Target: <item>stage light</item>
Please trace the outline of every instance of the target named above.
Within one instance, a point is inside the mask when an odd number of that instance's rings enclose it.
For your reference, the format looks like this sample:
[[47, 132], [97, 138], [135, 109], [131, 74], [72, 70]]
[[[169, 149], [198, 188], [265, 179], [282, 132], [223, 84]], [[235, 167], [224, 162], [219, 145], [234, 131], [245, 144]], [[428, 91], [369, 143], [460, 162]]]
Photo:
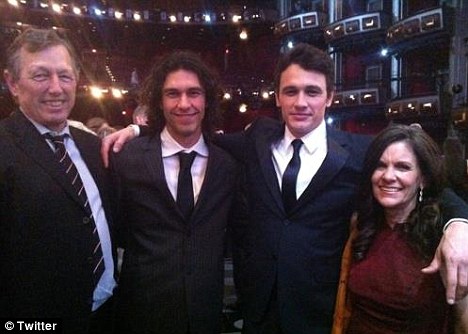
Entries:
[[242, 103], [239, 107], [239, 112], [242, 113], [246, 113], [247, 111], [247, 105], [244, 103]]
[[115, 11], [114, 16], [115, 18], [119, 20], [123, 18], [123, 12], [117, 11]]
[[61, 6], [59, 4], [53, 3], [52, 4], [52, 10], [57, 13], [61, 13]]
[[123, 96], [122, 92], [121, 90], [116, 88], [112, 88], [112, 93], [113, 97], [117, 99], [121, 99]]
[[81, 15], [82, 12], [80, 8], [75, 6], [73, 8], [73, 13], [77, 15]]
[[239, 34], [239, 38], [242, 40], [247, 40], [248, 38], [248, 34], [246, 30], [247, 29], [242, 29], [241, 33]]
[[19, 5], [18, 1], [16, 0], [8, 0], [8, 3], [13, 6], [18, 7]]
[[99, 87], [95, 86], [91, 86], [90, 89], [91, 96], [97, 99], [101, 99], [103, 96], [103, 89], [102, 89]]
[[141, 19], [141, 14], [137, 12], [134, 12], [133, 17], [134, 20], [136, 21], [140, 21]]
[[236, 23], [241, 22], [239, 21], [243, 18], [239, 15], [233, 15], [232, 20], [232, 22]]

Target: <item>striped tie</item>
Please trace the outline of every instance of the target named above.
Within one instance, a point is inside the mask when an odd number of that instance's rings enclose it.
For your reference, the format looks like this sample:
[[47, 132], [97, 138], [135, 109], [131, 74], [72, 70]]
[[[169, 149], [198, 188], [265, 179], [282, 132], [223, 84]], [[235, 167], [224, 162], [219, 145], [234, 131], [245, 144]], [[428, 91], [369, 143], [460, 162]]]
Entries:
[[45, 134], [46, 138], [52, 141], [55, 148], [55, 156], [61, 165], [63, 170], [76, 192], [89, 218], [89, 222], [91, 223], [93, 228], [92, 239], [94, 247], [93, 248], [93, 254], [92, 258], [93, 262], [93, 272], [95, 284], [97, 284], [105, 269], [103, 255], [100, 241], [96, 225], [94, 221], [93, 217], [84, 186], [80, 176], [65, 147], [64, 138], [69, 134], [65, 134], [60, 136], [54, 136], [50, 134]]

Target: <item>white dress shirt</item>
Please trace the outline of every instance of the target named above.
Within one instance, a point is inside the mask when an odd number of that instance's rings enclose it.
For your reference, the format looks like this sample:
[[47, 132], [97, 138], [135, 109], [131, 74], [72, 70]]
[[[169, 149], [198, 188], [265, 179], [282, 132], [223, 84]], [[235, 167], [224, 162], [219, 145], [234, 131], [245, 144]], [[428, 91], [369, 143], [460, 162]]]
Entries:
[[301, 139], [303, 143], [300, 149], [299, 154], [301, 161], [301, 165], [297, 179], [296, 188], [296, 198], [298, 199], [303, 193], [322, 164], [327, 154], [327, 145], [326, 126], [324, 120], [318, 127], [306, 135], [300, 138], [295, 138], [286, 126], [284, 137], [279, 141], [271, 145], [272, 155], [272, 159], [280, 188], [282, 187], [282, 177], [293, 155], [294, 150], [291, 144], [294, 139]]
[[[33, 124], [42, 135], [49, 133], [53, 135], [59, 135], [68, 134], [64, 140], [65, 147], [72, 161], [75, 165], [82, 180], [88, 199], [98, 233], [104, 258], [105, 270], [100, 279], [93, 293], [93, 299], [92, 312], [101, 306], [108, 298], [112, 297], [113, 291], [117, 284], [114, 278], [114, 263], [112, 255], [112, 250], [110, 234], [108, 225], [98, 188], [71, 135], [68, 125], [59, 133], [50, 130], [44, 126], [36, 122], [25, 115]], [[53, 143], [49, 140], [47, 140], [51, 149], [55, 149]]]
[[189, 153], [193, 151], [197, 153], [192, 165], [191, 171], [194, 195], [194, 203], [196, 204], [198, 199], [205, 175], [208, 161], [209, 151], [202, 135], [196, 144], [189, 148], [185, 148], [178, 143], [169, 133], [165, 127], [160, 135], [162, 156], [166, 181], [169, 189], [175, 201], [177, 197], [177, 188], [179, 169], [180, 170], [178, 153], [182, 151], [185, 153]]

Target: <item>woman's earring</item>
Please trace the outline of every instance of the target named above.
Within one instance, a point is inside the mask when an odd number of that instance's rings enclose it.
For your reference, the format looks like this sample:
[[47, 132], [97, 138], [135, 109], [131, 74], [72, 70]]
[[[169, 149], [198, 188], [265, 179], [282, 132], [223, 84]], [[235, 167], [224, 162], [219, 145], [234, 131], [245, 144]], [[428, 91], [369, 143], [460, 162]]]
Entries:
[[423, 188], [421, 187], [419, 191], [419, 195], [418, 199], [419, 203], [421, 203], [423, 199]]

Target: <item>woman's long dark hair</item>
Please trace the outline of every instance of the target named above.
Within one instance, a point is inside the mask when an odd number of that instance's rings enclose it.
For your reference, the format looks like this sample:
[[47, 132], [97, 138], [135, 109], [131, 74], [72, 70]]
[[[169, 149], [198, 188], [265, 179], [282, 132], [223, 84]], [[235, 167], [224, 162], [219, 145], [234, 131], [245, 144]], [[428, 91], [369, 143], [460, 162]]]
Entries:
[[384, 151], [392, 144], [399, 142], [405, 142], [411, 147], [414, 153], [424, 180], [423, 198], [421, 202], [417, 201], [416, 207], [410, 214], [403, 226], [403, 230], [412, 246], [425, 258], [431, 257], [441, 236], [440, 219], [440, 210], [437, 200], [444, 186], [445, 181], [444, 174], [444, 167], [440, 151], [436, 143], [420, 127], [403, 125], [391, 125], [380, 133], [373, 141], [367, 151], [364, 164], [363, 175], [358, 196], [358, 234], [353, 243], [353, 257], [358, 261], [364, 258], [378, 230], [385, 224], [383, 208], [373, 196], [371, 178], [379, 162]]

